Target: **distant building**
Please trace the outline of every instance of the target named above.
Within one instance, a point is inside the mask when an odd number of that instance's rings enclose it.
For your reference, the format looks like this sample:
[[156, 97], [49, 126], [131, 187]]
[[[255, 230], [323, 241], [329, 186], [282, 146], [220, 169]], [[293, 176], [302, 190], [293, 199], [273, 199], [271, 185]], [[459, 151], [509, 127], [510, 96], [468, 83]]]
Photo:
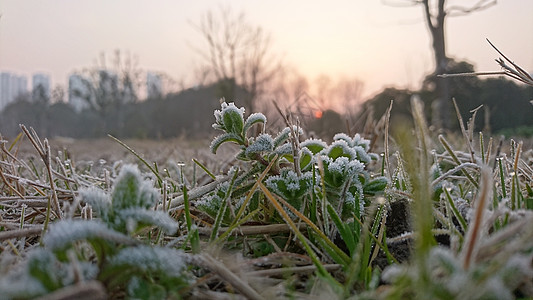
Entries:
[[46, 74], [42, 73], [35, 73], [32, 78], [32, 92], [33, 100], [36, 101], [49, 101], [51, 95], [50, 92], [51, 91], [50, 86], [50, 76]]
[[27, 87], [27, 78], [22, 75], [18, 75], [8, 72], [0, 72], [0, 110], [4, 109], [7, 105], [15, 100], [19, 95], [24, 94], [28, 92]]
[[81, 112], [81, 111], [90, 107], [89, 101], [92, 99], [90, 87], [87, 80], [79, 74], [71, 74], [68, 79], [68, 102], [73, 108], [77, 112]]
[[146, 81], [146, 93], [147, 99], [153, 98], [157, 98], [163, 96], [163, 91], [161, 75], [151, 72], [147, 72]]

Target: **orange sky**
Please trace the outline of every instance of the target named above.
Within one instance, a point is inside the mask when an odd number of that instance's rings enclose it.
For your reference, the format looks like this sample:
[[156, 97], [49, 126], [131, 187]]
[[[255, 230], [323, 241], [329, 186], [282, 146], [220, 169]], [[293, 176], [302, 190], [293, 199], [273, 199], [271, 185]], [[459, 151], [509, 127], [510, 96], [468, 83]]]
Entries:
[[[248, 21], [262, 27], [272, 35], [274, 50], [282, 55], [285, 61], [312, 80], [322, 73], [335, 77], [339, 76], [356, 77], [365, 82], [364, 95], [372, 95], [385, 86], [418, 88], [420, 80], [432, 69], [432, 56], [428, 34], [420, 7], [406, 8], [389, 7], [378, 0], [323, 1], [285, 0], [256, 1], [252, 0], [227, 1], [135, 0], [38, 0], [1, 0], [0, 6], [0, 71], [9, 71], [30, 76], [33, 72], [46, 72], [52, 76], [53, 85], [65, 85], [68, 74], [73, 71], [92, 66], [102, 51], [111, 55], [116, 48], [129, 52], [139, 57], [139, 66], [145, 70], [161, 71], [192, 84], [191, 71], [200, 60], [191, 45], [200, 46], [201, 41], [190, 23], [197, 22], [208, 9], [215, 9], [220, 5], [230, 5], [234, 11], [245, 11]], [[469, 16], [447, 19], [448, 55], [475, 63], [477, 70], [498, 70], [496, 52], [486, 43], [485, 38], [489, 39], [517, 63], [528, 70], [533, 71], [533, 0], [500, 0], [496, 6]], [[447, 0], [451, 4], [473, 4], [479, 0]]]

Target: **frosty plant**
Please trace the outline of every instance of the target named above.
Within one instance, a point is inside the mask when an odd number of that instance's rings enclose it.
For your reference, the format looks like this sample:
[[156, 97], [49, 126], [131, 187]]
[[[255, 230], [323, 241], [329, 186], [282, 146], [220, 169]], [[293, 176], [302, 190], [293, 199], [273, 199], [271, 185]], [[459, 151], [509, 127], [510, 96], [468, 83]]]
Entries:
[[91, 280], [97, 280], [103, 283], [110, 294], [124, 290], [128, 296], [139, 299], [176, 297], [187, 284], [185, 254], [180, 250], [151, 246], [133, 238], [143, 227], [156, 225], [170, 235], [176, 232], [178, 224], [164, 212], [152, 210], [159, 200], [158, 191], [151, 186], [150, 182], [143, 180], [137, 166], [127, 165], [122, 168], [110, 195], [94, 187], [80, 191], [83, 202], [90, 204], [100, 219], [86, 220], [61, 220], [52, 224], [42, 240], [43, 246], [32, 251], [23, 267], [0, 280], [0, 290], [9, 298], [30, 298], [49, 293], [69, 285]]
[[[321, 195], [329, 200], [345, 219], [352, 217], [352, 212], [359, 218], [364, 203], [362, 194], [375, 195], [383, 192], [388, 182], [384, 177], [372, 178], [366, 168], [371, 161], [377, 159], [377, 155], [369, 153], [369, 142], [357, 134], [352, 138], [345, 134], [338, 134], [334, 136], [334, 141], [330, 146], [318, 139], [309, 139], [300, 143], [294, 142], [305, 132], [297, 126], [287, 127], [274, 137], [265, 132], [266, 117], [260, 113], [254, 113], [244, 120], [244, 108], [237, 108], [234, 103], [228, 103], [222, 102], [220, 110], [216, 110], [214, 128], [225, 131], [211, 142], [211, 149], [214, 154], [224, 142], [232, 142], [240, 145], [241, 150], [236, 158], [246, 161], [254, 161], [263, 167], [254, 169], [261, 172], [272, 160], [276, 160], [266, 179], [267, 186], [297, 209], [301, 209], [305, 197], [310, 197], [314, 184], [317, 190], [321, 190], [320, 176], [315, 167], [320, 161], [323, 165], [323, 172], [326, 195]], [[263, 124], [262, 133], [256, 137], [248, 135], [249, 129], [255, 124]]]
[[[370, 205], [374, 196], [383, 194], [389, 181], [384, 177], [373, 177], [366, 167], [379, 156], [369, 153], [369, 142], [357, 134], [352, 137], [345, 134], [337, 134], [330, 145], [319, 139], [300, 140], [304, 133], [302, 129], [287, 122], [288, 126], [274, 136], [266, 132], [266, 117], [259, 113], [252, 114], [245, 120], [244, 109], [223, 102], [220, 110], [215, 111], [215, 123], [213, 127], [224, 132], [212, 140], [211, 149], [214, 154], [223, 143], [232, 142], [240, 146], [240, 151], [235, 158], [250, 163], [251, 167], [238, 173], [233, 169], [230, 175], [234, 180], [223, 183], [214, 191], [203, 196], [197, 206], [215, 218], [215, 230], [218, 230], [218, 220], [225, 220], [233, 229], [240, 221], [246, 207], [251, 214], [264, 206], [258, 205], [260, 198], [266, 197], [274, 207], [277, 214], [263, 210], [263, 219], [273, 219], [285, 222], [292, 227], [292, 221], [286, 218], [299, 219], [310, 225], [311, 240], [334, 260], [347, 268], [351, 265], [351, 257], [358, 251], [365, 251], [361, 262], [353, 265], [365, 271], [352, 271], [367, 279], [366, 269], [370, 262], [369, 250], [373, 242], [369, 234], [375, 234], [381, 220], [380, 216], [369, 224], [375, 224], [371, 233], [367, 232], [363, 239], [361, 222], [365, 208]], [[332, 242], [334, 232], [339, 232], [348, 252], [348, 256]], [[261, 133], [255, 137], [250, 135], [250, 128], [255, 124], [263, 124]], [[268, 194], [261, 195], [255, 191], [258, 186], [263, 190], [267, 188], [276, 195]], [[364, 239], [366, 247], [362, 248], [357, 247]], [[306, 246], [306, 250], [313, 257], [312, 249]], [[283, 207], [272, 197], [277, 196]], [[231, 210], [235, 217], [230, 218]]]

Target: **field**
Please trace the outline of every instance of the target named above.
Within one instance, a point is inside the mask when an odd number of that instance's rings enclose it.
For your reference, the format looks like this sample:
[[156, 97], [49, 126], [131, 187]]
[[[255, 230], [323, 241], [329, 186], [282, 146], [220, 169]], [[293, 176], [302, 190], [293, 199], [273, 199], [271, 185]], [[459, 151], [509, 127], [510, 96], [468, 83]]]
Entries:
[[523, 143], [511, 140], [502, 143], [471, 131], [467, 123], [462, 135], [436, 135], [429, 132], [422, 111], [422, 103], [412, 100], [414, 127], [388, 129], [387, 114], [373, 136], [336, 134], [330, 143], [305, 137], [305, 130], [287, 120], [287, 127], [281, 131], [268, 129], [265, 115], [258, 113], [247, 116], [232, 104], [223, 103], [213, 121], [220, 134], [211, 141], [178, 139], [162, 141], [102, 139], [98, 140], [42, 139], [23, 126], [20, 137], [3, 141], [1, 152], [0, 210], [0, 299], [107, 299], [176, 299], [180, 298], [203, 299], [339, 299], [508, 299], [533, 297], [533, 226], [532, 152]]

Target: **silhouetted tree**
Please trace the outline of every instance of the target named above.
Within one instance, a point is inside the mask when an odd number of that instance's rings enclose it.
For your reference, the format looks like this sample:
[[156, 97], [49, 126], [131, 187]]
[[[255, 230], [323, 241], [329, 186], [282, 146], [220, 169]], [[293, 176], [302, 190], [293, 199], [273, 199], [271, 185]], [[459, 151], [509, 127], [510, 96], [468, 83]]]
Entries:
[[272, 53], [270, 36], [261, 27], [253, 25], [247, 22], [244, 13], [235, 14], [229, 7], [221, 7], [217, 13], [210, 10], [202, 17], [200, 23], [193, 25], [201, 34], [206, 44], [204, 47], [200, 47], [198, 53], [200, 53], [204, 61], [197, 74], [205, 78], [209, 75], [213, 81], [222, 84], [221, 88], [225, 95], [229, 95], [229, 101], [233, 100], [237, 86], [245, 90], [247, 95], [243, 98], [244, 106], [252, 113], [255, 109], [257, 99], [264, 93], [268, 85], [281, 68], [281, 62]]
[[[390, 5], [413, 6], [421, 6], [423, 9], [424, 19], [430, 33], [434, 58], [435, 68], [433, 76], [449, 72], [449, 59], [446, 49], [445, 20], [450, 16], [462, 16], [491, 7], [496, 4], [497, 0], [477, 0], [473, 5], [469, 6], [446, 5], [446, 0], [390, 0], [385, 2]], [[450, 124], [449, 122], [451, 113], [450, 104], [449, 83], [447, 78], [441, 78], [434, 81], [436, 90], [438, 95], [437, 103], [440, 114], [434, 123], [443, 128], [449, 128]]]

